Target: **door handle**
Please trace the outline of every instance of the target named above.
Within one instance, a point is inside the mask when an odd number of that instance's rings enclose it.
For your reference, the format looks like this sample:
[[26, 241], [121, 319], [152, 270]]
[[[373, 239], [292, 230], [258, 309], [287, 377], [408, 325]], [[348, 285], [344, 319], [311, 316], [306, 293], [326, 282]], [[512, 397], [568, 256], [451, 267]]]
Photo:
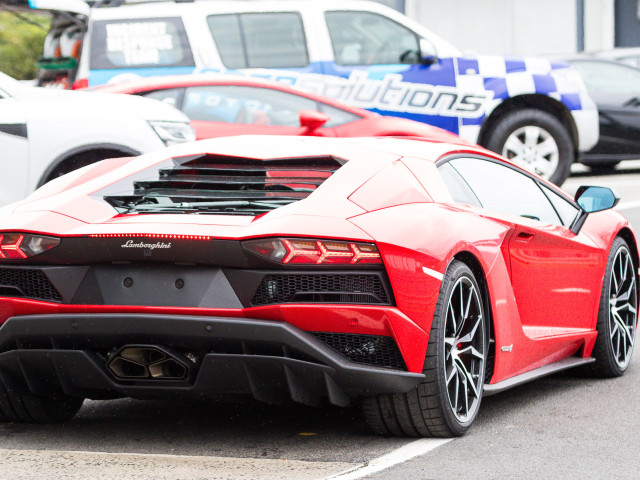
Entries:
[[519, 232], [516, 238], [516, 241], [523, 242], [527, 242], [533, 239], [534, 235], [533, 233], [525, 232]]

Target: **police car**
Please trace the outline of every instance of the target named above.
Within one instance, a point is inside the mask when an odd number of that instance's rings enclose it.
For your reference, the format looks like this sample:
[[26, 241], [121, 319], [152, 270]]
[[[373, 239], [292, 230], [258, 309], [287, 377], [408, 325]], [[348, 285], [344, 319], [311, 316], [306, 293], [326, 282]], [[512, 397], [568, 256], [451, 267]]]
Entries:
[[[348, 0], [210, 1], [139, 1], [128, 4], [122, 0], [96, 2], [94, 9], [82, 0], [28, 0], [29, 7], [51, 11], [55, 16], [41, 63], [40, 84], [80, 88], [134, 77], [212, 71], [238, 71], [282, 81], [301, 89], [329, 96], [382, 114], [408, 118], [447, 129], [499, 153], [558, 185], [563, 183], [579, 151], [588, 151], [598, 142], [598, 113], [577, 72], [566, 64], [539, 58], [514, 58], [465, 54], [422, 26], [394, 10], [374, 2]], [[16, 6], [27, 0], [11, 0]]]

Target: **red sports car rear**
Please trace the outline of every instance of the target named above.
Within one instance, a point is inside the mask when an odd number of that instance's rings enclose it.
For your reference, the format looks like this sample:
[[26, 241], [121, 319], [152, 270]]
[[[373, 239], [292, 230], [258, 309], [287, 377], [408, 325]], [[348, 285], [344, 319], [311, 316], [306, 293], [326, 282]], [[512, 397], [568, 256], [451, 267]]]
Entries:
[[571, 366], [588, 365], [600, 376], [621, 376], [629, 365], [636, 332], [638, 251], [629, 223], [611, 208], [618, 201], [608, 188], [583, 187], [574, 201], [557, 188], [482, 149], [453, 144], [394, 139], [333, 139], [260, 136], [223, 138], [179, 146], [132, 159], [112, 159], [84, 168], [47, 184], [24, 201], [0, 211], [0, 421], [51, 421], [69, 419], [87, 398], [211, 398], [227, 394], [245, 394], [269, 403], [362, 403], [368, 424], [378, 433], [417, 436], [463, 435], [475, 419], [482, 397]]

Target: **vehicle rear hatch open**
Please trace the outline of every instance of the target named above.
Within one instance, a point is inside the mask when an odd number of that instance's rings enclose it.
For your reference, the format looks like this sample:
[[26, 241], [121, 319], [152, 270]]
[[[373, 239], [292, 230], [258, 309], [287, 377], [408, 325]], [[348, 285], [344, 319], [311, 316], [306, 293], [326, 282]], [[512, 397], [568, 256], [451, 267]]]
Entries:
[[84, 0], [9, 0], [2, 3], [2, 8], [7, 11], [18, 13], [40, 13], [51, 16], [52, 20], [50, 28], [45, 38], [42, 56], [37, 59], [38, 72], [37, 85], [64, 88], [71, 88], [76, 77], [82, 44], [87, 28], [90, 7]]

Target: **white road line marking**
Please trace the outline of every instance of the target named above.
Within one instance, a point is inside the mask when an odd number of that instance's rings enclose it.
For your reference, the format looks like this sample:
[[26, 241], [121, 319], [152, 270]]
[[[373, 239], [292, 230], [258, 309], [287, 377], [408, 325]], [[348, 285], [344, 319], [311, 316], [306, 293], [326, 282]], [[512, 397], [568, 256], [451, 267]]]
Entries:
[[368, 475], [382, 471], [411, 459], [425, 454], [451, 441], [453, 439], [419, 439], [397, 449], [372, 461], [333, 476], [327, 477], [322, 480], [353, 480], [362, 478]]

